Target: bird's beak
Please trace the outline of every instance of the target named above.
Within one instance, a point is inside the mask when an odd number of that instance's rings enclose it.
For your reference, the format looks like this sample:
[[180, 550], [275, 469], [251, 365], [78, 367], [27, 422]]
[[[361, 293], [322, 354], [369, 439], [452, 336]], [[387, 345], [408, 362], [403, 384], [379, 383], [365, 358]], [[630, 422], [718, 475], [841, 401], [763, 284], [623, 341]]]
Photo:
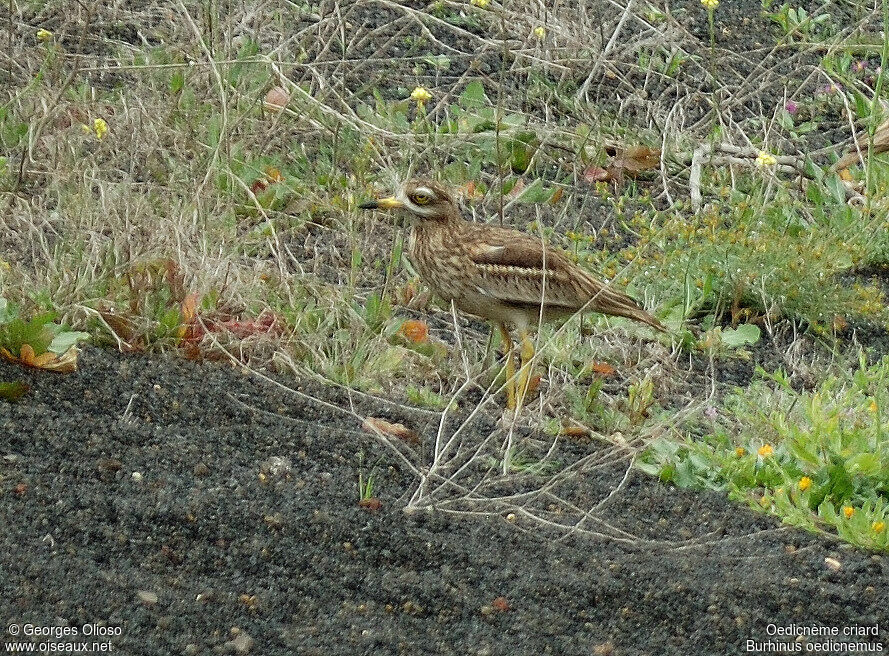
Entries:
[[387, 197], [376, 200], [360, 204], [358, 207], [361, 209], [375, 209], [390, 210], [404, 207], [404, 204], [395, 197]]

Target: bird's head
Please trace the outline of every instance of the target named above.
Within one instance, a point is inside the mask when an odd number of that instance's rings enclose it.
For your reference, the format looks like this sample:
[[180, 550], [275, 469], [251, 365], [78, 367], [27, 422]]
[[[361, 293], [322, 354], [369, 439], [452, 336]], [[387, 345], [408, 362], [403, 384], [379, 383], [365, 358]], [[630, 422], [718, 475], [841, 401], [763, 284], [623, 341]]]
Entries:
[[360, 204], [360, 209], [404, 210], [414, 219], [420, 221], [434, 221], [445, 222], [455, 219], [459, 219], [459, 212], [453, 199], [446, 189], [434, 182], [427, 180], [415, 179], [406, 183], [395, 196], [380, 199]]

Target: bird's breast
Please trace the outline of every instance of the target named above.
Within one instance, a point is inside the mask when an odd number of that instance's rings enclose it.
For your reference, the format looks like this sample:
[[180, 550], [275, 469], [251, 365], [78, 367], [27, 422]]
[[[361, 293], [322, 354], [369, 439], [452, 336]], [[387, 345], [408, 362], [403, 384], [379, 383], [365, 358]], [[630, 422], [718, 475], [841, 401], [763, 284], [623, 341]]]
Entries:
[[462, 299], [466, 294], [467, 267], [471, 264], [460, 246], [458, 238], [454, 235], [448, 236], [445, 230], [424, 230], [413, 228], [408, 242], [409, 258], [423, 281], [437, 295], [446, 301]]

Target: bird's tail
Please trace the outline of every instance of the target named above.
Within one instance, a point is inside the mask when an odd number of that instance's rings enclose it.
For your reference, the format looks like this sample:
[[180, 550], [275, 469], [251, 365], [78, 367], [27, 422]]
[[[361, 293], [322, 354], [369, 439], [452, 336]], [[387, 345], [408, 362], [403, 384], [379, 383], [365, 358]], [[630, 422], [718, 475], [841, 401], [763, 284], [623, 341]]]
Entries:
[[636, 300], [625, 294], [612, 288], [608, 284], [603, 285], [597, 281], [596, 288], [588, 305], [589, 310], [605, 314], [627, 318], [646, 324], [663, 333], [667, 333], [667, 330], [659, 320], [644, 310]]

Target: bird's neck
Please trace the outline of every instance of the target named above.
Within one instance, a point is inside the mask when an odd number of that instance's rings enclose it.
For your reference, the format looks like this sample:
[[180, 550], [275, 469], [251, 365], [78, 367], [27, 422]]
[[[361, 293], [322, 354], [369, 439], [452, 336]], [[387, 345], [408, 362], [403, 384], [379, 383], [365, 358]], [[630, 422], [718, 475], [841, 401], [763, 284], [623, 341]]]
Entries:
[[460, 242], [459, 235], [466, 222], [460, 215], [431, 219], [416, 220], [412, 222], [408, 243], [409, 247], [409, 253], [414, 257], [419, 243], [432, 244], [439, 244], [450, 243], [455, 246]]
[[459, 214], [455, 214], [434, 218], [426, 218], [412, 221], [412, 228], [414, 232], [420, 233], [424, 233], [459, 230], [466, 222]]

